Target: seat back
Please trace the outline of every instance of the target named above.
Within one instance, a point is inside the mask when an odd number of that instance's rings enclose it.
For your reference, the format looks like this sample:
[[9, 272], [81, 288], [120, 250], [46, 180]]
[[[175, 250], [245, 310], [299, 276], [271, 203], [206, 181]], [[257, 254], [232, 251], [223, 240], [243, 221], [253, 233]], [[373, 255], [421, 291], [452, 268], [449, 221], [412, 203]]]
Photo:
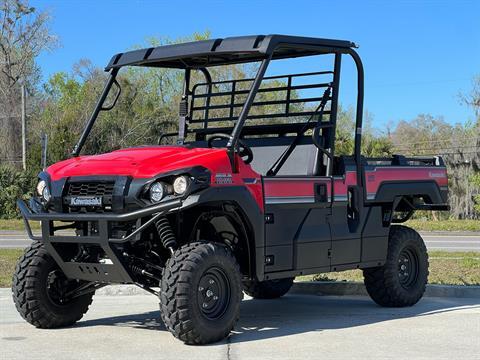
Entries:
[[[252, 149], [253, 155], [253, 159], [251, 163], [252, 168], [261, 175], [265, 176], [267, 172], [293, 141], [293, 137], [269, 137], [267, 138], [253, 138], [241, 139]], [[280, 170], [277, 175], [296, 175], [313, 176], [318, 175], [319, 164], [318, 159], [319, 155], [318, 150], [312, 142], [310, 137], [303, 137], [288, 158]], [[208, 146], [206, 141], [197, 141], [190, 143], [193, 146], [204, 147]], [[227, 140], [215, 140], [215, 146], [219, 147], [226, 146]]]
[[[254, 156], [251, 165], [254, 170], [262, 175], [266, 175], [267, 172], [275, 162], [279, 158], [289, 145], [294, 138], [289, 137], [287, 138], [274, 138], [252, 139], [247, 139], [243, 140], [251, 147]], [[318, 151], [315, 145], [308, 141], [308, 138], [304, 138], [295, 148], [281, 168], [277, 175], [316, 175], [317, 169], [317, 163]]]

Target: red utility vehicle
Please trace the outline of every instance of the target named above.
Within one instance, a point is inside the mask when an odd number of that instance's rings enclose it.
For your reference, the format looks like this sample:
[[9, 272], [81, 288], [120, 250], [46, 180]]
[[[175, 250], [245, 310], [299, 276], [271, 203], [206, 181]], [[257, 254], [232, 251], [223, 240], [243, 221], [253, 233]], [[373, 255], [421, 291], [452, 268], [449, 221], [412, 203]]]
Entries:
[[[13, 294], [18, 311], [29, 322], [39, 328], [52, 328], [72, 325], [87, 311], [96, 289], [111, 283], [135, 284], [160, 297], [161, 316], [167, 328], [185, 343], [200, 344], [216, 341], [228, 335], [238, 318], [242, 290], [255, 298], [274, 298], [284, 295], [291, 288], [295, 275], [363, 268], [367, 290], [374, 301], [383, 306], [411, 306], [423, 296], [428, 274], [428, 258], [423, 240], [413, 229], [393, 224], [406, 221], [415, 210], [447, 210], [447, 174], [442, 158], [409, 158], [399, 155], [388, 158], [366, 158], [361, 155], [364, 68], [352, 42], [291, 36], [270, 35], [225, 38], [136, 50], [115, 55], [106, 68], [109, 77], [98, 103], [70, 159], [54, 164], [40, 173], [36, 194], [28, 203], [18, 202], [30, 237], [35, 241], [19, 261], [14, 275]], [[125, 66], [136, 66], [180, 69], [184, 71], [184, 86], [179, 108], [178, 132], [161, 136], [159, 143], [176, 138], [176, 145], [156, 145], [124, 149], [101, 155], [79, 155], [99, 113], [111, 109], [120, 94], [117, 73]], [[349, 156], [335, 155], [335, 139], [341, 66], [343, 58], [351, 58], [356, 66], [358, 86], [354, 153]], [[307, 73], [265, 77], [268, 65], [278, 60], [318, 55], [331, 58], [331, 69]], [[213, 81], [211, 67], [256, 62], [259, 66], [255, 78]], [[32, 234], [27, 220], [41, 220], [42, 236]], [[75, 229], [75, 235], [65, 235], [64, 229]], [[114, 101], [105, 105], [109, 92]], [[198, 73], [206, 80], [200, 83]]]

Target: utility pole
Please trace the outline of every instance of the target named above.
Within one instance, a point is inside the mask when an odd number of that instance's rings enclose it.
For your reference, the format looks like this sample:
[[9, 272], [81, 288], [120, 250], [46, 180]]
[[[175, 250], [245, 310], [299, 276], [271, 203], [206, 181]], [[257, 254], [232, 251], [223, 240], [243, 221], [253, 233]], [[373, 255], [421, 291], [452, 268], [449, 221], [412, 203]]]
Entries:
[[21, 85], [21, 112], [22, 134], [22, 161], [23, 169], [25, 172], [26, 168], [26, 96], [25, 85]]
[[41, 163], [42, 169], [45, 169], [47, 165], [47, 156], [48, 140], [48, 136], [46, 133], [42, 133], [41, 142]]

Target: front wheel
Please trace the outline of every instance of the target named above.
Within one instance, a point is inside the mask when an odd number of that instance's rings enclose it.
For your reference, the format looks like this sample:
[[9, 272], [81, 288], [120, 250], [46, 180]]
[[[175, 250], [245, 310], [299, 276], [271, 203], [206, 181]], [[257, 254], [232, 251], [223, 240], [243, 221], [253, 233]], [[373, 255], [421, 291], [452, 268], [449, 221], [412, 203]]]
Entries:
[[379, 267], [364, 269], [364, 280], [367, 291], [371, 298], [379, 305], [389, 307], [398, 307], [411, 306], [418, 302], [424, 294], [429, 273], [428, 270], [429, 265], [427, 251], [423, 240], [419, 234], [414, 230], [404, 226], [395, 225], [390, 228], [387, 258], [386, 262], [383, 266]]
[[12, 291], [14, 303], [21, 316], [28, 322], [38, 328], [57, 328], [72, 325], [83, 317], [92, 301], [93, 293], [87, 294], [73, 298], [66, 296], [82, 285], [76, 280], [67, 279], [54, 260], [48, 253], [41, 242], [34, 242], [25, 252], [17, 263], [13, 278]]
[[206, 344], [220, 340], [228, 336], [239, 316], [239, 309], [242, 296], [240, 270], [235, 258], [229, 248], [221, 244], [202, 242], [195, 242], [183, 246], [172, 255], [165, 265], [160, 286], [160, 305], [161, 315], [167, 329], [176, 337], [188, 344]]

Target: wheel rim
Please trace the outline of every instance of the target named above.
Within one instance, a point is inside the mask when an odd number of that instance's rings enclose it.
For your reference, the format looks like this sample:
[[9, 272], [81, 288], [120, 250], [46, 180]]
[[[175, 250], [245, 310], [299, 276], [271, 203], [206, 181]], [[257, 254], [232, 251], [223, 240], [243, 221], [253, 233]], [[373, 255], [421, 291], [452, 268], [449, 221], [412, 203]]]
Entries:
[[212, 267], [206, 270], [200, 279], [198, 289], [198, 305], [202, 313], [208, 320], [213, 320], [217, 319], [223, 315], [227, 309], [230, 302], [231, 294], [231, 288], [229, 280], [224, 271], [217, 267]]
[[75, 288], [79, 285], [74, 281], [69, 281], [61, 270], [54, 270], [48, 274], [46, 286], [47, 290], [47, 295], [50, 301], [55, 304], [59, 306], [65, 305], [68, 303], [68, 299], [66, 298], [66, 294]]
[[398, 274], [401, 286], [408, 289], [415, 285], [418, 277], [418, 271], [419, 267], [418, 258], [415, 253], [413, 249], [409, 248], [404, 248], [401, 252], [399, 256], [398, 263]]

